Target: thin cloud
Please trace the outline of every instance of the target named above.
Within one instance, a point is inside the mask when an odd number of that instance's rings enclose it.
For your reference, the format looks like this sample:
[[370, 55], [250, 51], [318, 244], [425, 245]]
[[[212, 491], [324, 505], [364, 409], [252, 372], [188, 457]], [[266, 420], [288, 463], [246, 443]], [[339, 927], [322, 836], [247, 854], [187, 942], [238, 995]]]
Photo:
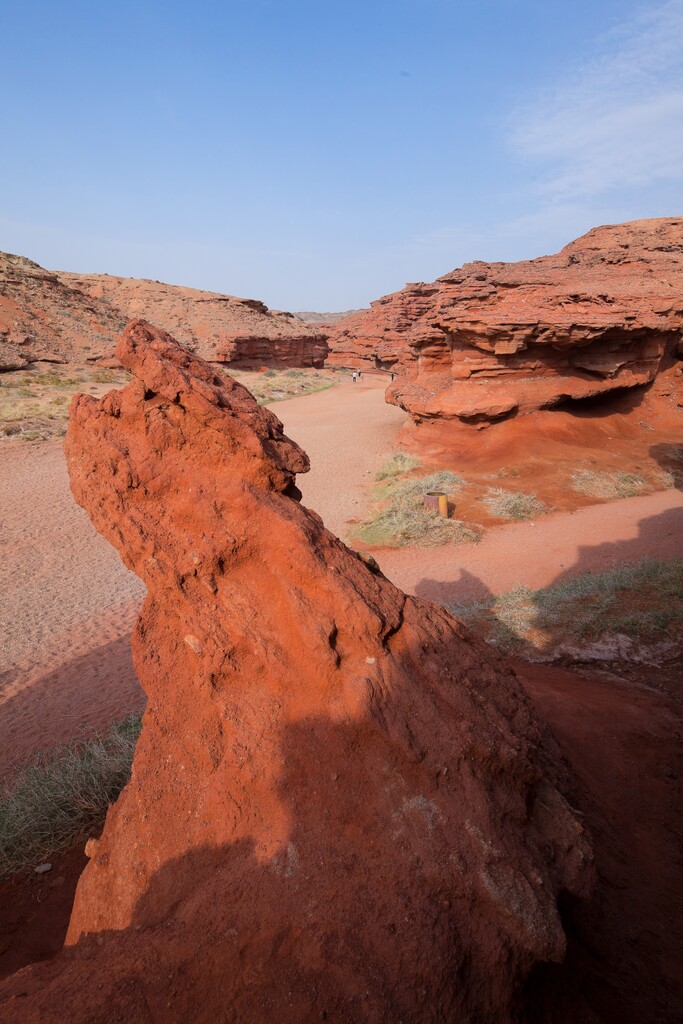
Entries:
[[543, 96], [515, 116], [511, 144], [521, 158], [534, 164], [538, 179], [534, 188], [549, 201], [563, 201], [596, 196], [615, 189], [638, 188], [663, 180], [682, 180], [683, 172], [683, 0], [671, 0], [641, 13], [604, 39], [593, 61], [575, 68]]

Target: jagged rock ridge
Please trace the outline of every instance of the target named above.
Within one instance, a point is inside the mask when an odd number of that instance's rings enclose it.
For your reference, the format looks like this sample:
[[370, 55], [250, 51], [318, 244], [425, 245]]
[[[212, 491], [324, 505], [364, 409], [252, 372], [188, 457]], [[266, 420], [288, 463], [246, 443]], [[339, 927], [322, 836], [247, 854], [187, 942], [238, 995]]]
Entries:
[[341, 322], [330, 332], [331, 362], [362, 358], [401, 371], [387, 398], [405, 408], [415, 420], [456, 418], [465, 421], [489, 421], [648, 383], [680, 353], [683, 321], [683, 218], [664, 218], [597, 228], [566, 246], [559, 254], [513, 264], [471, 262], [430, 284], [413, 284], [372, 304], [371, 310]]
[[439, 606], [405, 595], [326, 530], [318, 516], [300, 505], [294, 475], [309, 468], [306, 455], [248, 392], [142, 321], [128, 325], [117, 351], [135, 380], [98, 401], [83, 395], [74, 399], [66, 450], [74, 496], [149, 589], [133, 637], [134, 665], [149, 699], [130, 783], [108, 816], [102, 838], [89, 844], [90, 863], [80, 881], [64, 954], [51, 964], [33, 966], [0, 990], [7, 1021], [217, 1021], [361, 1020], [370, 1022], [512, 1020], [519, 991], [535, 962], [562, 959], [566, 943], [556, 904], [559, 894], [586, 895], [593, 880], [589, 840], [558, 788], [562, 772], [555, 748], [531, 709], [511, 668]]

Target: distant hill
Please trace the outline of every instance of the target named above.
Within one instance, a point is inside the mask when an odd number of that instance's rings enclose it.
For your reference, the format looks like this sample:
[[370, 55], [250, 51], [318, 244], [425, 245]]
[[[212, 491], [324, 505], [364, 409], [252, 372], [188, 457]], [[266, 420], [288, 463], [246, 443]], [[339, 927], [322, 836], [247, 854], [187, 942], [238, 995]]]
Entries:
[[365, 309], [352, 309], [342, 312], [323, 312], [323, 313], [308, 311], [294, 313], [293, 315], [305, 323], [318, 326], [322, 326], [336, 324], [346, 318], [359, 313], [365, 312]]
[[128, 321], [139, 316], [168, 331], [181, 343], [208, 360], [234, 365], [322, 366], [327, 353], [326, 332], [287, 312], [270, 310], [262, 301], [171, 285], [160, 282], [101, 275], [48, 271], [25, 257], [0, 252], [0, 370], [19, 369], [39, 360], [65, 364], [106, 363], [112, 359], [116, 340]]

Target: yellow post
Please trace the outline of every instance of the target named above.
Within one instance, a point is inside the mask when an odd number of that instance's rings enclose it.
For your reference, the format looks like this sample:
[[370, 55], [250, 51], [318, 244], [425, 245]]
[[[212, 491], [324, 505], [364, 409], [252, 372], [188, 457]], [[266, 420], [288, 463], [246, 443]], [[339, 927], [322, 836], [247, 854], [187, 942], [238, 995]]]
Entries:
[[439, 513], [442, 517], [448, 518], [448, 500], [447, 495], [441, 494], [438, 499]]

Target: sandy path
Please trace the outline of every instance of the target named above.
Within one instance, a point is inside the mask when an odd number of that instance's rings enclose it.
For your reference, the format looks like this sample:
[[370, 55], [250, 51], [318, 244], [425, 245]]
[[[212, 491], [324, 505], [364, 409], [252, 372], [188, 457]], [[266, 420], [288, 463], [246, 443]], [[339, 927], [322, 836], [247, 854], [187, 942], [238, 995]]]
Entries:
[[[103, 727], [144, 700], [132, 669], [128, 637], [145, 589], [123, 566], [116, 552], [96, 532], [70, 495], [62, 447], [56, 442], [36, 447], [5, 445], [0, 454], [0, 776], [38, 750], [63, 742], [86, 728]], [[683, 494], [670, 491], [565, 513], [557, 513], [532, 522], [489, 529], [480, 544], [446, 548], [380, 552], [377, 559], [386, 575], [406, 591], [442, 600], [480, 597], [509, 589], [519, 582], [538, 587], [550, 583], [567, 570], [597, 568], [650, 555], [662, 557], [683, 556]], [[305, 503], [320, 513], [329, 529], [345, 537], [349, 521], [361, 516], [368, 501], [368, 484], [389, 453], [405, 415], [383, 401], [384, 378], [368, 376], [360, 384], [344, 383], [333, 389], [274, 405], [288, 433], [310, 453], [312, 470], [298, 479]]]
[[427, 549], [386, 550], [375, 554], [384, 573], [405, 591], [438, 600], [478, 599], [510, 590], [519, 583], [535, 588], [547, 586], [569, 572], [606, 569], [618, 562], [635, 561], [648, 557], [667, 559], [683, 556], [683, 495], [678, 489], [583, 508], [577, 511], [548, 514], [532, 522], [514, 523], [488, 529], [479, 543]]
[[309, 396], [276, 403], [270, 407], [284, 424], [286, 433], [306, 449], [311, 461], [310, 473], [299, 476], [297, 482], [302, 492], [304, 504], [318, 512], [330, 530], [345, 539], [349, 521], [360, 517], [368, 500], [368, 487], [377, 471], [391, 454], [395, 436], [408, 417], [403, 411], [384, 402], [386, 377], [369, 375], [356, 384], [349, 382]]

